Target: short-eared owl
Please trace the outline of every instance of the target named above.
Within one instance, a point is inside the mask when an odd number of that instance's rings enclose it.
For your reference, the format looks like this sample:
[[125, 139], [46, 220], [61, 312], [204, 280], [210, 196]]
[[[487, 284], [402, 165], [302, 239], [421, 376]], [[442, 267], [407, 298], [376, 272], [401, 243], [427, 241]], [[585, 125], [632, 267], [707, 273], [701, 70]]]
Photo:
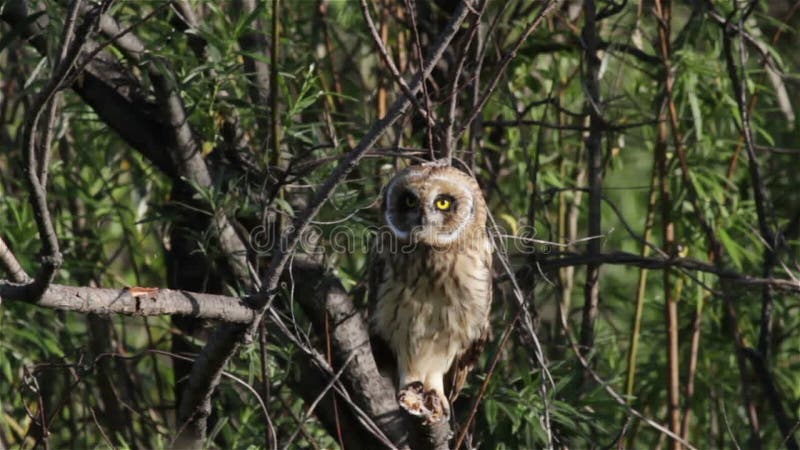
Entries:
[[487, 208], [479, 187], [472, 177], [454, 168], [434, 162], [410, 167], [397, 174], [385, 187], [382, 202], [383, 232], [374, 244], [370, 270], [370, 327], [376, 354], [389, 349], [397, 369], [398, 401], [405, 410], [431, 423], [449, 418], [450, 402], [455, 398], [486, 340], [492, 291], [492, 246], [486, 230]]

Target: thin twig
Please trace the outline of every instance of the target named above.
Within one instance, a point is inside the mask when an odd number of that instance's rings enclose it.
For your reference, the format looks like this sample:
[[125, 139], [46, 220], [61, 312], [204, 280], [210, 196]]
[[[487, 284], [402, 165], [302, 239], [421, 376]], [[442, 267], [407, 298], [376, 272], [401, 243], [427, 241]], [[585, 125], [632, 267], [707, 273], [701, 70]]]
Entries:
[[[318, 352], [297, 338], [297, 336], [291, 331], [275, 308], [270, 307], [267, 312], [270, 318], [284, 337], [285, 337], [301, 351], [309, 357], [315, 366], [323, 372], [326, 376], [335, 377], [335, 372], [333, 369]], [[347, 390], [337, 379], [333, 386], [333, 388], [352, 409], [361, 424], [385, 445], [391, 449], [397, 449], [392, 442], [386, 435], [382, 429], [378, 427], [373, 418], [365, 412], [363, 408], [356, 404]]]
[[[44, 128], [45, 133], [40, 143], [41, 150], [39, 158], [39, 177], [42, 187], [46, 190], [49, 170], [49, 166], [52, 155], [52, 149], [51, 145], [55, 123], [56, 111], [58, 108], [59, 96], [57, 91], [48, 102], [45, 114], [46, 120]], [[63, 26], [60, 50], [56, 56], [53, 63], [53, 67], [58, 67], [66, 57], [73, 37], [75, 25], [82, 0], [73, 0], [67, 15], [66, 21]]]
[[[483, 66], [483, 61], [480, 57], [483, 53], [485, 42], [483, 34], [483, 22], [479, 19], [474, 25], [477, 29], [477, 38], [473, 60], [474, 73], [470, 85], [471, 92], [470, 109], [476, 108], [479, 102], [480, 90], [481, 71]], [[469, 170], [474, 172], [475, 168], [475, 156], [482, 131], [482, 126], [483, 114], [479, 114], [469, 127], [470, 131], [467, 150], [464, 157]], [[503, 7], [508, 3], [504, 2]]]
[[[483, 121], [483, 126], [488, 127], [508, 127], [527, 126], [531, 125], [549, 129], [566, 130], [571, 130], [585, 132], [591, 131], [591, 127], [587, 127], [582, 125], [570, 124], [558, 124], [546, 122], [541, 120], [529, 119], [521, 120], [489, 120]], [[613, 132], [654, 125], [658, 124], [658, 120], [649, 120], [623, 124], [606, 123], [602, 118], [598, 118], [604, 130]]]
[[265, 411], [266, 426], [264, 432], [264, 447], [275, 450], [277, 449], [277, 436], [271, 419], [269, 415], [268, 407], [270, 400], [270, 388], [269, 365], [267, 346], [267, 337], [268, 333], [266, 324], [262, 324], [259, 330], [259, 345], [262, 391], [263, 402]]
[[428, 122], [429, 126], [435, 125], [435, 120], [432, 116], [428, 114], [428, 109], [420, 103], [419, 99], [413, 94], [405, 81], [399, 71], [380, 36], [372, 18], [369, 12], [369, 7], [365, 0], [360, 0], [361, 11], [369, 30], [373, 40], [384, 63], [389, 69], [395, 81], [403, 93], [412, 103], [418, 113]]
[[461, 54], [452, 76], [452, 86], [450, 91], [448, 112], [445, 118], [444, 145], [444, 158], [448, 165], [452, 165], [452, 157], [455, 150], [455, 142], [453, 138], [453, 128], [455, 123], [456, 109], [458, 101], [459, 81], [464, 66], [469, 55], [469, 50], [474, 39], [479, 29], [479, 25], [484, 12], [488, 3], [487, 1], [483, 1], [480, 8], [471, 24], [469, 34], [461, 49]]
[[[662, 272], [663, 285], [664, 315], [667, 338], [666, 354], [667, 364], [667, 420], [670, 431], [675, 435], [680, 435], [681, 413], [680, 394], [679, 347], [678, 311], [676, 293], [672, 285], [672, 275], [668, 269]], [[665, 75], [665, 102], [668, 109], [673, 140], [681, 163], [685, 162], [682, 151], [681, 138], [678, 133], [676, 107], [671, 95], [675, 76], [670, 67], [671, 49], [671, 0], [656, 0], [654, 10], [658, 28], [659, 40]], [[673, 199], [670, 191], [667, 152], [667, 127], [662, 122], [658, 129], [658, 140], [656, 152], [656, 160], [661, 208], [662, 239], [665, 252], [673, 256], [677, 253], [675, 238], [675, 227], [672, 219]], [[674, 438], [669, 444], [669, 449], [680, 450], [680, 443]], [[659, 115], [663, 117], [665, 106], [663, 103], [660, 107]], [[691, 193], [694, 185], [683, 180]], [[682, 164], [684, 178], [688, 176], [688, 169]], [[699, 209], [695, 207], [695, 213], [701, 214]], [[704, 218], [700, 218], [701, 223], [706, 224]]]
[[[739, 66], [742, 73], [741, 78], [737, 74], [732, 48], [732, 43], [726, 26], [725, 32], [724, 45], [727, 66], [741, 120], [741, 132], [744, 137], [746, 152], [748, 156], [748, 166], [755, 204], [760, 235], [765, 244], [762, 276], [769, 277], [776, 262], [775, 251], [778, 245], [778, 240], [772, 228], [774, 212], [769, 202], [768, 197], [761, 173], [760, 164], [755, 151], [755, 139], [750, 124], [750, 115], [747, 106], [746, 92], [742, 85], [742, 81], [745, 77], [745, 45], [739, 45]], [[759, 350], [764, 357], [769, 357], [771, 340], [773, 300], [771, 292], [766, 287], [762, 294], [762, 310], [759, 340]], [[741, 43], [743, 41], [743, 23], [739, 23], [738, 29]]]
[[[424, 63], [421, 40], [420, 41], [419, 31], [416, 18], [417, 15], [416, 0], [405, 0], [411, 22], [412, 33], [415, 39], [415, 49], [418, 63], [422, 67]], [[427, 116], [431, 116], [432, 112], [427, 80], [429, 74], [423, 77], [421, 85], [425, 108]], [[435, 161], [436, 157], [436, 153], [434, 149], [433, 136], [433, 126], [430, 121], [426, 121], [427, 141], [427, 146], [429, 151], [430, 159]], [[470, 10], [469, 3], [474, 0], [465, 0], [463, 4]]]
[[[628, 398], [632, 397], [634, 392], [637, 361], [636, 362], [641, 327], [642, 315], [644, 308], [647, 280], [647, 269], [640, 269], [638, 276], [637, 290], [636, 295], [636, 307], [631, 328], [630, 346], [628, 350], [625, 390], [625, 394]], [[651, 239], [655, 221], [655, 213], [658, 189], [658, 170], [655, 159], [652, 172], [650, 191], [648, 197], [647, 209], [644, 227], [644, 234], [642, 238], [647, 242]], [[639, 254], [643, 257], [647, 257], [650, 252], [650, 247], [644, 243]]]
[[270, 77], [269, 81], [270, 85], [270, 117], [271, 147], [270, 166], [278, 166], [280, 159], [280, 117], [278, 109], [278, 100], [279, 96], [278, 83], [278, 74], [280, 27], [280, 0], [272, 0], [272, 7], [271, 35], [272, 40], [271, 45]]
[[730, 269], [707, 263], [691, 258], [674, 257], [670, 258], [652, 257], [645, 257], [632, 253], [617, 251], [594, 255], [575, 253], [552, 254], [545, 257], [539, 257], [534, 261], [545, 270], [549, 270], [592, 263], [623, 265], [628, 265], [643, 268], [654, 269], [677, 268], [714, 274], [723, 280], [744, 286], [760, 288], [764, 285], [768, 285], [775, 289], [787, 292], [800, 293], [800, 281], [792, 279], [766, 278], [749, 276]]
[[689, 430], [695, 391], [695, 383], [697, 376], [697, 367], [699, 357], [703, 315], [703, 308], [707, 294], [700, 290], [698, 290], [696, 301], [695, 310], [692, 319], [691, 328], [692, 334], [690, 346], [690, 353], [685, 386], [685, 408], [681, 423], [681, 435], [683, 439], [689, 440]]
[[478, 393], [474, 400], [467, 416], [467, 420], [461, 425], [461, 429], [455, 442], [453, 449], [458, 450], [463, 443], [469, 430], [471, 424], [474, 419], [481, 400], [485, 395], [490, 381], [494, 373], [499, 360], [503, 353], [503, 349], [514, 328], [518, 321], [523, 310], [522, 308], [518, 308], [513, 319], [506, 326], [503, 333], [485, 376]]
[[527, 39], [539, 26], [543, 20], [547, 18], [558, 9], [563, 0], [550, 0], [541, 7], [541, 8], [534, 19], [526, 26], [523, 32], [509, 51], [505, 55], [498, 65], [495, 74], [484, 91], [479, 102], [473, 109], [472, 113], [459, 130], [454, 136], [454, 140], [458, 140], [470, 126], [473, 121], [479, 116], [492, 94], [496, 88], [499, 81], [505, 74], [508, 64], [516, 57], [517, 53]]
[[[330, 315], [326, 309], [324, 316], [325, 338], [325, 346], [327, 362], [333, 367], [333, 355], [330, 328]], [[344, 442], [342, 434], [342, 429], [341, 418], [339, 412], [338, 403], [334, 395], [332, 399], [336, 431], [339, 444], [342, 450], [345, 450]]]
[[281, 404], [289, 415], [292, 420], [308, 443], [315, 450], [320, 450], [319, 446], [314, 438], [309, 433], [305, 426], [289, 404], [287, 402], [281, 395], [276, 395]]
[[[301, 419], [301, 424], [305, 423], [311, 416], [318, 403], [325, 397], [339, 379], [356, 354], [352, 353], [342, 365], [342, 366], [329, 381], [327, 385], [322, 390], [318, 395], [316, 399], [310, 403], [304, 415]], [[288, 450], [299, 432], [299, 426], [289, 438], [285, 444], [282, 450]]]
[[[555, 383], [549, 370], [542, 345], [536, 334], [530, 312], [530, 304], [525, 299], [515, 275], [511, 268], [507, 251], [499, 244], [497, 239], [493, 239], [495, 250], [503, 269], [511, 282], [513, 295], [522, 314], [519, 319], [521, 323], [521, 329], [525, 331], [526, 337], [533, 348], [534, 354], [542, 372], [541, 387], [544, 420], [542, 425], [547, 436], [547, 450], [551, 450], [553, 446], [553, 436], [550, 424], [550, 401], [548, 395], [549, 387], [555, 390]], [[488, 216], [494, 236], [499, 234], [499, 228], [491, 212]]]
[[678, 434], [674, 433], [630, 406], [622, 395], [621, 395], [612, 387], [610, 382], [602, 379], [592, 367], [582, 354], [580, 349], [569, 331], [569, 326], [566, 320], [568, 312], [562, 309], [559, 315], [563, 329], [574, 354], [583, 368], [595, 381], [599, 385], [608, 393], [610, 397], [626, 410], [628, 414], [637, 417], [651, 427], [668, 436], [683, 445], [690, 450], [699, 450], [682, 438]]

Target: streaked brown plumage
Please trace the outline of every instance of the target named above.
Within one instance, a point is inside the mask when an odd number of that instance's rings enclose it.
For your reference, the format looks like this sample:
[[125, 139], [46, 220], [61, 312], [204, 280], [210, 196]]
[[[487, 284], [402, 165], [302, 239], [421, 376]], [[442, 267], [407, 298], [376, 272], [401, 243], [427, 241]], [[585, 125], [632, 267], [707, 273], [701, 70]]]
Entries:
[[382, 212], [385, 230], [376, 241], [371, 259], [370, 298], [371, 309], [370, 324], [376, 345], [384, 344], [391, 352], [396, 363], [400, 404], [410, 413], [424, 417], [430, 423], [449, 417], [449, 402], [455, 398], [486, 339], [492, 292], [491, 279], [492, 247], [485, 227], [487, 214], [485, 202], [475, 180], [459, 170], [435, 163], [409, 167], [397, 174], [384, 189]]

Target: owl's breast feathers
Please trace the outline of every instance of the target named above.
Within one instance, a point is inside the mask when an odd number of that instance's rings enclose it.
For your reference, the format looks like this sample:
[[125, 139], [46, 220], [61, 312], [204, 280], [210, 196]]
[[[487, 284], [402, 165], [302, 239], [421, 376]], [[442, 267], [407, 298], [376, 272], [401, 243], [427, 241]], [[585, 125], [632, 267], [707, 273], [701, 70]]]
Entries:
[[460, 247], [458, 251], [433, 249], [423, 245], [411, 250], [381, 251], [375, 258], [371, 283], [373, 308], [370, 320], [372, 332], [385, 342], [395, 356], [399, 370], [424, 376], [431, 374], [448, 375], [445, 385], [452, 400], [462, 386], [466, 375], [486, 341], [492, 292], [491, 279], [491, 244], [483, 233], [469, 245]]

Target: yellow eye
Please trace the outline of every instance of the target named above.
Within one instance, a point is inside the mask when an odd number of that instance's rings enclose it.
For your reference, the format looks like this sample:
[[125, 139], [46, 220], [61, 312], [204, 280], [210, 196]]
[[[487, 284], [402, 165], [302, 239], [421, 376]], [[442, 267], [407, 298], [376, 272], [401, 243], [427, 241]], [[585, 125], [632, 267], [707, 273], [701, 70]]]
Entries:
[[408, 208], [413, 208], [417, 206], [417, 198], [411, 195], [406, 195], [404, 198], [404, 205]]
[[452, 201], [447, 198], [444, 197], [437, 199], [435, 204], [436, 208], [442, 211], [445, 211], [450, 209], [452, 205]]

